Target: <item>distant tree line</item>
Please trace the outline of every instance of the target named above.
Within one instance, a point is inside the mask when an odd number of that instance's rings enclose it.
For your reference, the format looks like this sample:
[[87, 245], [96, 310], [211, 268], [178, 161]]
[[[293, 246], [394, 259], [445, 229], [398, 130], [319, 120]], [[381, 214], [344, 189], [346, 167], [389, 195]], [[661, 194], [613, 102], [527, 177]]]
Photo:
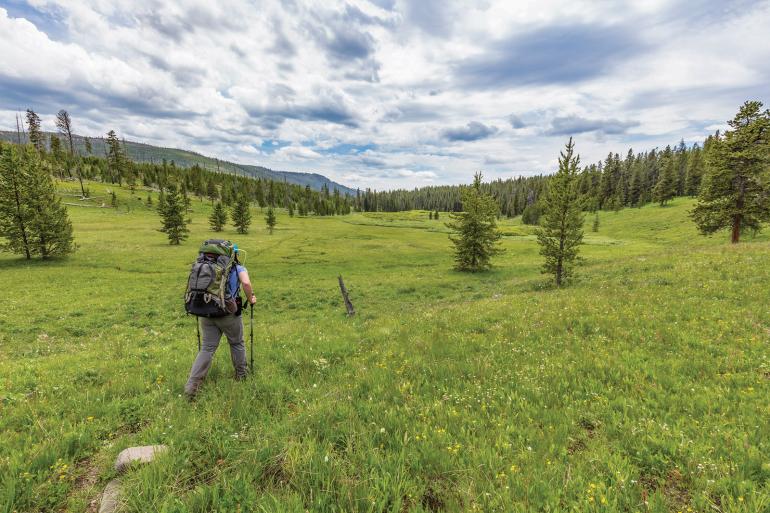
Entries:
[[68, 113], [62, 109], [56, 117], [57, 134], [47, 134], [42, 131], [39, 116], [31, 109], [26, 112], [26, 135], [20, 129], [17, 144], [30, 143], [48, 165], [56, 178], [78, 180], [84, 197], [89, 196], [83, 180], [99, 181], [126, 187], [133, 190], [140, 186], [157, 189], [162, 192], [171, 184], [175, 185], [184, 197], [191, 195], [214, 202], [219, 201], [231, 208], [242, 195], [251, 203], [256, 203], [260, 208], [267, 207], [290, 209], [302, 216], [311, 215], [342, 215], [350, 213], [353, 207], [353, 197], [341, 194], [336, 188], [332, 194], [325, 183], [319, 192], [307, 186], [204, 169], [196, 164], [190, 167], [179, 167], [172, 161], [164, 161], [158, 163], [134, 162], [127, 155], [125, 144], [112, 129], [104, 140], [104, 155], [94, 154], [90, 138], [85, 138], [82, 147], [73, 143], [73, 123]]
[[[602, 161], [583, 167], [576, 177], [581, 203], [584, 209], [593, 212], [600, 210], [615, 210], [625, 207], [638, 207], [654, 201], [664, 205], [675, 196], [697, 196], [700, 190], [702, 179], [705, 169], [704, 152], [709, 150], [715, 139], [719, 137], [719, 133], [708, 137], [702, 146], [698, 144], [689, 147], [682, 141], [674, 147], [668, 146], [662, 150], [655, 149], [639, 154], [630, 149], [622, 159], [619, 153], [611, 153]], [[367, 189], [356, 194], [354, 208], [360, 211], [397, 211], [418, 209], [456, 212], [462, 210], [462, 186], [431, 186], [408, 190], [399, 190], [380, 192]], [[538, 224], [541, 206], [539, 201], [552, 175], [542, 175], [504, 179], [481, 184], [480, 190], [493, 196], [498, 203], [500, 214], [509, 217], [523, 215], [525, 224]]]

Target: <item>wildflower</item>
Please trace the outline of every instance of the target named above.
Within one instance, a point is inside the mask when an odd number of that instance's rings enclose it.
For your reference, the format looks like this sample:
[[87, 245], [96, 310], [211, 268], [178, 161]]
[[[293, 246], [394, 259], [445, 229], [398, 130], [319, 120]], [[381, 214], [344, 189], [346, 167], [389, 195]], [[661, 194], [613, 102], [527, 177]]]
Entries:
[[94, 417], [92, 416], [88, 416], [86, 420], [89, 422], [92, 422], [94, 419]]

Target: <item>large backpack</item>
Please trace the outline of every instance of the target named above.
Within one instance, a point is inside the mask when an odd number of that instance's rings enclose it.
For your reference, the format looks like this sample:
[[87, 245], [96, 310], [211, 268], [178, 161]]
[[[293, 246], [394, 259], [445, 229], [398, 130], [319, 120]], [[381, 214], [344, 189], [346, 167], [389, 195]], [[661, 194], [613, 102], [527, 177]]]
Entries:
[[185, 295], [185, 309], [190, 314], [202, 317], [220, 317], [237, 311], [237, 305], [228, 288], [230, 274], [236, 260], [236, 252], [235, 247], [230, 241], [213, 239], [204, 242], [199, 251], [199, 255], [191, 269]]

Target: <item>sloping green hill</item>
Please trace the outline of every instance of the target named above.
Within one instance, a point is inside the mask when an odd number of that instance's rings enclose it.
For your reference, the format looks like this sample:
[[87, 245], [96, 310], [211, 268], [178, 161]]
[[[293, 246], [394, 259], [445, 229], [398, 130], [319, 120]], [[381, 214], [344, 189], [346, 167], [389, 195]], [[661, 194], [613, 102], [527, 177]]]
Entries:
[[[694, 202], [679, 198], [663, 209], [655, 205], [602, 214], [599, 233], [587, 232], [582, 254], [587, 259], [576, 282], [558, 291], [540, 273], [541, 260], [531, 227], [503, 219], [503, 253], [489, 273], [455, 273], [444, 220], [429, 220], [426, 212], [356, 214], [326, 218], [279, 215], [274, 236], [256, 222], [248, 235], [237, 235], [230, 226], [222, 234], [250, 253], [246, 262], [259, 297], [255, 312], [255, 374], [244, 382], [234, 382], [227, 342], [223, 340], [198, 401], [189, 404], [180, 395], [196, 351], [195, 322], [184, 314], [180, 294], [199, 241], [214, 235], [207, 227], [208, 202], [192, 202], [191, 238], [180, 246], [168, 246], [155, 211], [143, 204], [144, 196], [117, 188], [120, 204], [133, 204], [132, 212], [70, 206], [79, 251], [67, 259], [42, 263], [0, 253], [5, 299], [0, 315], [0, 511], [85, 511], [113, 476], [112, 462], [119, 451], [133, 445], [168, 443], [169, 454], [154, 464], [132, 470], [125, 478], [125, 511], [443, 512], [698, 512], [767, 513], [770, 498], [770, 236], [765, 232], [730, 246], [727, 233], [701, 238], [686, 214]], [[346, 319], [336, 277], [342, 272], [358, 314]], [[94, 195], [105, 195], [109, 185], [93, 184]]]
[[[320, 190], [325, 184], [331, 192], [336, 189], [342, 194], [355, 195], [355, 190], [335, 182], [324, 176], [316, 173], [304, 173], [272, 170], [261, 166], [240, 164], [205, 156], [195, 152], [179, 149], [162, 147], [126, 140], [125, 145], [126, 153], [134, 162], [152, 162], [159, 163], [165, 160], [169, 162], [173, 161], [178, 167], [191, 167], [196, 164], [205, 169], [221, 172], [247, 175], [277, 181], [283, 181], [304, 186], [308, 185], [315, 190]], [[93, 154], [99, 156], [105, 156], [107, 150], [104, 137], [91, 138]], [[5, 131], [0, 131], [0, 140], [17, 142], [17, 132]], [[73, 139], [77, 149], [81, 154], [85, 154], [85, 137], [78, 135]]]

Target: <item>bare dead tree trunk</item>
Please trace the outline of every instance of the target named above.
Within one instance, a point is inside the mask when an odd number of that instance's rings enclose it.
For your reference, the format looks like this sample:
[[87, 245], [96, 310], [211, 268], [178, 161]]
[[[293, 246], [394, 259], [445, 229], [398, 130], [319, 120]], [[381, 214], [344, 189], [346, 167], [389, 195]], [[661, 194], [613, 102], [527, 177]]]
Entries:
[[355, 316], [355, 311], [353, 305], [349, 298], [348, 292], [346, 288], [341, 275], [339, 275], [338, 278], [340, 288], [345, 304], [348, 316]]

